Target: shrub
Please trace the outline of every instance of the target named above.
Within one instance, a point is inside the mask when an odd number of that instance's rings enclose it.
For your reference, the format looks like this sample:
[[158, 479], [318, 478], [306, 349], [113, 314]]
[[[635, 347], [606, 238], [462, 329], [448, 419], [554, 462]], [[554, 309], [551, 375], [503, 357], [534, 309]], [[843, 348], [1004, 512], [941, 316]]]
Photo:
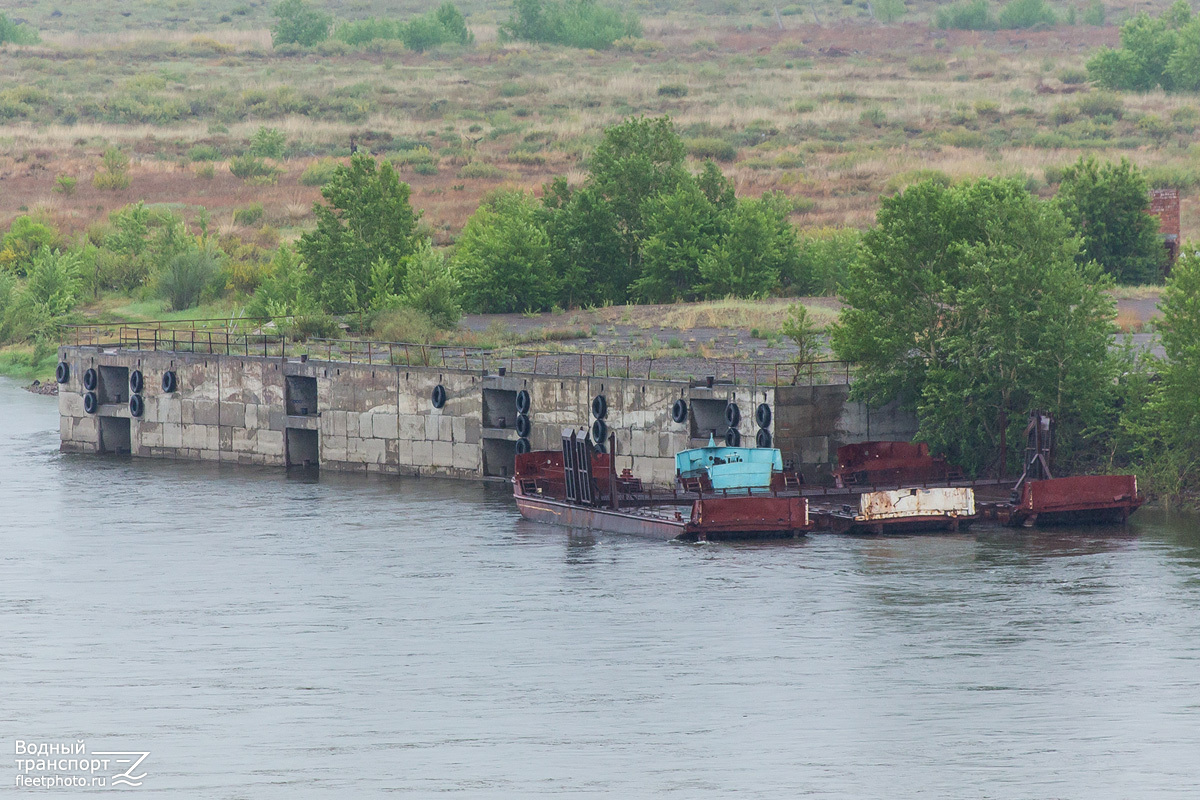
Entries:
[[22, 45], [36, 44], [41, 41], [37, 31], [24, 24], [16, 24], [10, 21], [5, 14], [0, 13], [0, 45], [7, 43]]
[[1106, 14], [1104, 5], [1102, 0], [1094, 0], [1085, 9], [1082, 13], [1080, 18], [1083, 24], [1093, 26], [1104, 26], [1106, 19]]
[[1030, 28], [1040, 25], [1052, 26], [1058, 23], [1057, 16], [1044, 0], [1012, 0], [1001, 9], [998, 18], [999, 27], [1005, 29], [1023, 29]]
[[687, 151], [692, 157], [727, 162], [735, 160], [739, 150], [727, 141], [713, 137], [703, 137], [690, 140], [686, 142]]
[[802, 232], [799, 237], [799, 258], [792, 273], [783, 276], [790, 292], [802, 295], [834, 296], [839, 292], [853, 263], [860, 257], [861, 245], [861, 234], [858, 230], [849, 228], [820, 228]]
[[467, 45], [474, 41], [474, 36], [466, 27], [465, 20], [460, 11], [451, 3], [444, 3], [435, 11], [413, 19], [399, 27], [399, 35], [408, 49], [420, 52], [446, 44], [453, 44]]
[[74, 195], [77, 185], [77, 178], [73, 176], [63, 174], [56, 177], [55, 185], [52, 190], [66, 196]]
[[994, 30], [997, 26], [987, 0], [961, 0], [952, 5], [938, 9], [935, 15], [934, 24], [939, 29], [981, 30]]
[[255, 225], [263, 218], [265, 212], [262, 203], [253, 203], [251, 205], [235, 210], [233, 216], [235, 223], [247, 227]]
[[461, 314], [458, 296], [460, 289], [458, 281], [451, 272], [443, 255], [433, 250], [430, 242], [426, 240], [407, 261], [404, 282], [404, 290], [399, 299], [405, 305], [425, 313], [440, 327], [450, 328], [456, 324]]
[[681, 98], [687, 96], [688, 92], [688, 87], [684, 84], [665, 84], [658, 87], [657, 91], [657, 95], [661, 97], [672, 97]]
[[104, 171], [96, 173], [93, 179], [93, 184], [97, 189], [120, 190], [128, 188], [131, 182], [127, 172], [130, 161], [129, 157], [118, 148], [110, 147], [105, 152], [102, 159]]
[[294, 44], [304, 47], [311, 47], [327, 39], [332, 23], [332, 17], [324, 12], [316, 9], [303, 0], [282, 0], [271, 9], [276, 22], [272, 29], [272, 44], [276, 47], [285, 44]]
[[882, 23], [887, 24], [894, 22], [902, 17], [907, 11], [904, 0], [876, 0], [871, 7], [877, 20]]
[[413, 172], [419, 175], [428, 176], [437, 175], [439, 171], [437, 164], [433, 162], [422, 162], [412, 165]]
[[197, 166], [195, 170], [196, 176], [201, 179], [210, 180], [215, 177], [215, 166], [211, 163], [204, 163]]
[[323, 186], [332, 179], [340, 163], [334, 159], [326, 158], [310, 164], [301, 174], [299, 181], [302, 185], [311, 186]]
[[250, 155], [243, 155], [230, 160], [229, 165], [230, 172], [235, 176], [244, 180], [256, 177], [274, 177], [277, 172], [276, 168], [268, 164], [260, 158]]
[[623, 15], [616, 8], [601, 5], [593, 0], [515, 0], [511, 18], [499, 27], [501, 40], [521, 40], [600, 50], [610, 48], [617, 39], [640, 37], [642, 32], [640, 21], [634, 14]]
[[204, 144], [198, 144], [189, 149], [187, 155], [190, 161], [195, 162], [216, 161], [221, 159], [221, 154], [219, 150], [216, 146]]
[[458, 171], [457, 176], [461, 178], [492, 179], [501, 179], [506, 177], [505, 171], [494, 165], [478, 162], [472, 162], [465, 165]]
[[160, 294], [168, 300], [173, 310], [182, 310], [197, 305], [205, 293], [213, 284], [220, 270], [219, 262], [214, 254], [206, 250], [198, 250], [179, 254], [173, 257], [158, 278], [158, 287]]
[[342, 23], [338, 25], [334, 32], [335, 38], [349, 45], [354, 46], [377, 40], [400, 39], [400, 24], [391, 20], [370, 18]]
[[[431, 342], [437, 337], [438, 326], [429, 315], [416, 308], [404, 306], [383, 310], [376, 315], [372, 323], [373, 336], [381, 341], [415, 343], [422, 344]], [[410, 352], [414, 356], [419, 357], [420, 353]]]
[[282, 159], [286, 144], [286, 138], [283, 132], [275, 128], [264, 127], [259, 128], [251, 137], [250, 153], [255, 156], [277, 160]]

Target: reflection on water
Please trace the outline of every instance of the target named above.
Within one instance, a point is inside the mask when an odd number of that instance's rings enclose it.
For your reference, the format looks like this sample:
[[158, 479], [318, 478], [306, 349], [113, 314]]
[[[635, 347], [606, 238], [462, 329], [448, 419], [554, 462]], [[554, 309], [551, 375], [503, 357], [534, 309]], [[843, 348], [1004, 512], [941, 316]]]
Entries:
[[58, 455], [55, 404], [0, 381], [0, 673], [4, 678], [0, 720], [7, 739], [87, 742], [93, 749], [150, 750], [142, 794], [167, 797], [451, 796], [776, 797], [1192, 797], [1200, 777], [1200, 525], [1195, 518], [1143, 509], [1127, 530], [1014, 531], [983, 526], [964, 534], [890, 537], [811, 536], [797, 542], [682, 545], [555, 528], [521, 520], [503, 485], [393, 479]]

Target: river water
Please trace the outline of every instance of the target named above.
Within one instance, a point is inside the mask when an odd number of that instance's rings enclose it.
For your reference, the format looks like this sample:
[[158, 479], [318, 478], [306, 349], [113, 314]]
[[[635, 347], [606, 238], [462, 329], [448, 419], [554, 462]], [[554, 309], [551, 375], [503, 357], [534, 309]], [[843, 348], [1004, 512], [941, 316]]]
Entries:
[[145, 752], [137, 794], [176, 798], [649, 796], [791, 798], [1192, 798], [1200, 795], [1200, 521], [1141, 510], [1126, 530], [1016, 531], [984, 527], [967, 534], [860, 538], [817, 534], [787, 545], [683, 545], [572, 531], [523, 521], [501, 486], [439, 480], [289, 477], [277, 470], [58, 454], [56, 402], [0, 380], [0, 742], [0, 793], [69, 797], [92, 790], [18, 788], [17, 742], [86, 742], [87, 752]]

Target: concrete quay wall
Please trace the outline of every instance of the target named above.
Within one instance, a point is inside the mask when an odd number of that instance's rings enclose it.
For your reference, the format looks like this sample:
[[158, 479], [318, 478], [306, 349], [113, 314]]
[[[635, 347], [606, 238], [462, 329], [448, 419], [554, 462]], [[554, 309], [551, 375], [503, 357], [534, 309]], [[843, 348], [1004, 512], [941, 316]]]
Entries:
[[[136, 457], [200, 460], [285, 467], [307, 465], [326, 469], [408, 475], [441, 475], [464, 478], [508, 477], [518, 442], [516, 396], [521, 389], [530, 392], [529, 443], [533, 449], [559, 449], [562, 429], [592, 425], [592, 399], [603, 394], [609, 407], [605, 422], [616, 437], [617, 465], [657, 484], [673, 481], [675, 452], [725, 435], [724, 406], [731, 401], [740, 405], [743, 443], [752, 445], [757, 431], [753, 409], [763, 401], [774, 409], [769, 429], [777, 446], [815, 482], [828, 476], [840, 445], [869, 438], [910, 438], [916, 427], [910, 416], [894, 408], [872, 411], [846, 399], [846, 385], [801, 387], [693, 386], [689, 382], [601, 377], [564, 377], [535, 374], [500, 375], [438, 367], [352, 364], [309, 360], [66, 346], [58, 353], [70, 373], [59, 394], [61, 449], [72, 453], [128, 452]], [[131, 413], [129, 375], [141, 371], [143, 411], [139, 418]], [[95, 411], [85, 409], [84, 374], [96, 370]], [[688, 404], [688, 419], [678, 424], [670, 417], [673, 404], [681, 398]], [[164, 392], [160, 380], [167, 370], [176, 374], [175, 392]], [[438, 385], [445, 391], [445, 405], [436, 409], [431, 399]]]

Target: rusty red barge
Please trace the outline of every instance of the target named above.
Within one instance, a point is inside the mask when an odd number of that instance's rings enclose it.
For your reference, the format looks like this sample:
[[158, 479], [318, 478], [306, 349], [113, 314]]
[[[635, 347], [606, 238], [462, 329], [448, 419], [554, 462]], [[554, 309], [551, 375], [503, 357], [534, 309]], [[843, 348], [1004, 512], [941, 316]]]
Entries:
[[653, 493], [627, 471], [618, 474], [612, 469], [612, 453], [599, 452], [584, 432], [564, 431], [562, 450], [531, 451], [516, 456], [513, 483], [515, 501], [523, 517], [536, 521], [618, 533], [688, 541], [709, 541], [754, 538], [788, 538], [800, 536], [812, 528], [806, 499], [797, 495], [783, 496], [750, 493], [724, 496], [695, 496]]

